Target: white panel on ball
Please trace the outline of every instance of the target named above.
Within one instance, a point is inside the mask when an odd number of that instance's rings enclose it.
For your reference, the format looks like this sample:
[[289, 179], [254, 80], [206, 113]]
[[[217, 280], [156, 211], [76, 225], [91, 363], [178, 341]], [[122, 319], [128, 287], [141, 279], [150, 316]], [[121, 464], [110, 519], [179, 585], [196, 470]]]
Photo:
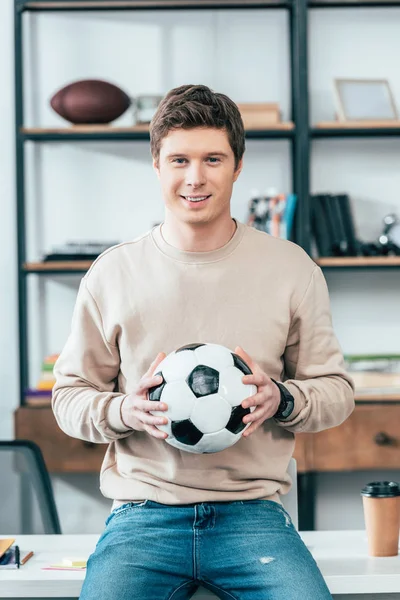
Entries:
[[193, 447], [195, 452], [200, 453], [205, 453], [209, 452], [212, 453], [222, 451], [227, 448], [235, 444], [241, 438], [241, 434], [234, 434], [226, 429], [221, 429], [223, 430], [213, 433], [205, 434], [199, 442]]
[[219, 394], [229, 402], [232, 407], [238, 406], [247, 398], [253, 395], [257, 392], [256, 386], [249, 384], [245, 384], [241, 381], [244, 375], [240, 370], [235, 367], [229, 367], [220, 371], [219, 380]]
[[197, 399], [190, 417], [193, 424], [204, 434], [217, 432], [226, 427], [231, 416], [232, 408], [228, 402], [218, 394], [211, 394]]
[[189, 418], [195, 406], [196, 398], [188, 386], [185, 381], [179, 380], [181, 381], [174, 381], [166, 384], [162, 392], [161, 401], [167, 404], [168, 411], [158, 411], [171, 420], [177, 421]]
[[195, 356], [192, 351], [181, 351], [181, 352], [169, 354], [159, 365], [156, 372], [162, 371], [165, 381], [169, 382], [186, 379], [197, 364]]
[[208, 344], [197, 348], [194, 353], [195, 353], [198, 364], [203, 364], [211, 366], [215, 369], [220, 371], [226, 367], [233, 366], [234, 364], [232, 353], [226, 347], [216, 344]]

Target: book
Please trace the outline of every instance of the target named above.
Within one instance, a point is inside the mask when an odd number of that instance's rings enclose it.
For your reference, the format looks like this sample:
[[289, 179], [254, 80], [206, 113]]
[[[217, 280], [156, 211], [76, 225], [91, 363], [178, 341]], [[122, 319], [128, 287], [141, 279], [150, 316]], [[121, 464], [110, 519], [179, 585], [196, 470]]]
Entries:
[[0, 558], [2, 557], [7, 550], [9, 550], [9, 549], [15, 541], [15, 538], [3, 538], [1, 539], [0, 540]]
[[324, 199], [324, 195], [320, 194], [311, 196], [311, 215], [312, 219], [311, 222], [312, 230], [315, 240], [319, 256], [324, 257], [332, 256], [332, 235], [329, 223], [329, 218], [327, 214]]
[[349, 196], [346, 194], [340, 194], [336, 196], [337, 198], [341, 213], [343, 225], [347, 242], [348, 250], [348, 256], [357, 256], [359, 253], [359, 243], [356, 236], [355, 225]]

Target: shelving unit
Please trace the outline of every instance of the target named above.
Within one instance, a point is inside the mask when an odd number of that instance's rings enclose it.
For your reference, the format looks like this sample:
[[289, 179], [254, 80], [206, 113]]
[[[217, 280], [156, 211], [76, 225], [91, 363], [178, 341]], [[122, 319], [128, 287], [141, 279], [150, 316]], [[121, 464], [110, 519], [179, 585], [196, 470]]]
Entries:
[[[400, 136], [400, 123], [377, 123], [373, 125], [326, 122], [311, 126], [309, 122], [308, 103], [307, 21], [309, 9], [386, 6], [400, 6], [400, 0], [369, 1], [321, 0], [316, 1], [296, 0], [139, 0], [45, 0], [39, 1], [15, 0], [15, 68], [17, 193], [18, 249], [20, 379], [21, 405], [24, 401], [23, 391], [28, 385], [28, 327], [26, 311], [27, 299], [27, 276], [83, 273], [90, 267], [90, 262], [68, 263], [27, 263], [25, 231], [25, 142], [45, 143], [58, 142], [70, 143], [90, 141], [149, 141], [148, 126], [123, 127], [103, 126], [81, 126], [50, 128], [25, 127], [23, 109], [23, 66], [22, 61], [23, 37], [22, 14], [27, 11], [95, 11], [211, 9], [282, 9], [289, 11], [291, 75], [292, 120], [267, 129], [251, 130], [246, 132], [247, 139], [286, 139], [291, 143], [292, 189], [299, 199], [296, 223], [295, 241], [309, 252], [311, 235], [309, 188], [310, 145], [313, 138], [393, 136]], [[323, 269], [362, 269], [366, 268], [383, 269], [400, 267], [400, 257], [358, 258], [323, 258], [317, 261]]]
[[[29, 379], [28, 366], [27, 277], [33, 274], [45, 276], [83, 273], [90, 267], [90, 262], [70, 263], [27, 263], [25, 231], [25, 146], [26, 142], [45, 143], [57, 142], [70, 143], [93, 141], [120, 141], [149, 142], [148, 126], [123, 127], [103, 126], [79, 126], [48, 128], [25, 127], [23, 109], [24, 101], [23, 78], [23, 12], [93, 11], [152, 10], [225, 9], [281, 9], [289, 12], [290, 34], [292, 121], [277, 124], [266, 129], [248, 130], [245, 138], [256, 140], [287, 140], [291, 143], [292, 189], [302, 200], [302, 208], [297, 216], [295, 240], [307, 250], [309, 245], [308, 218], [308, 150], [309, 144], [308, 123], [307, 86], [306, 73], [302, 67], [302, 61], [306, 61], [306, 21], [305, 0], [286, 1], [278, 0], [174, 0], [117, 0], [113, 1], [97, 0], [45, 0], [39, 1], [15, 0], [15, 67], [17, 203], [18, 242], [19, 324], [20, 372], [20, 404], [24, 405], [24, 391], [28, 386]], [[300, 97], [306, 100], [299, 102]]]

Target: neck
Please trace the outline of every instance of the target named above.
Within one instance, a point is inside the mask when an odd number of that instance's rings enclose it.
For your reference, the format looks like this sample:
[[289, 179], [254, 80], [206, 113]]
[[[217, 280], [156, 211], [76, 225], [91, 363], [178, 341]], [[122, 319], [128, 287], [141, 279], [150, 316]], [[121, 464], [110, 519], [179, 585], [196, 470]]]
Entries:
[[195, 224], [178, 222], [170, 215], [166, 214], [165, 219], [161, 226], [162, 236], [167, 243], [181, 250], [191, 252], [205, 252], [215, 250], [227, 244], [234, 234], [236, 230], [236, 223], [230, 216], [222, 222], [210, 223], [201, 223]]

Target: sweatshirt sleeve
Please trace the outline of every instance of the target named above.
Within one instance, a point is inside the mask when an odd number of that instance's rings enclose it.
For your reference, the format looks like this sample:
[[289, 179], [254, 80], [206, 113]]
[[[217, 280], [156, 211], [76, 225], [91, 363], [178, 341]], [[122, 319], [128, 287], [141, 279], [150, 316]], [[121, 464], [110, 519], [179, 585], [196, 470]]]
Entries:
[[316, 432], [340, 425], [354, 410], [354, 384], [344, 368], [344, 359], [338, 342], [333, 330], [328, 289], [321, 269], [315, 265], [307, 290], [292, 319], [284, 356], [285, 370], [287, 379], [283, 382], [295, 399], [294, 410], [286, 420], [276, 421], [278, 425], [294, 433], [305, 432]]
[[55, 382], [52, 395], [52, 408], [58, 424], [66, 434], [80, 439], [97, 443], [108, 443], [119, 438], [127, 437], [133, 432], [123, 424], [120, 411], [122, 402], [126, 395], [116, 391], [120, 362], [118, 347], [109, 343], [105, 337], [101, 315], [96, 303], [87, 286], [86, 275], [81, 282], [74, 310], [70, 335], [54, 367]]

